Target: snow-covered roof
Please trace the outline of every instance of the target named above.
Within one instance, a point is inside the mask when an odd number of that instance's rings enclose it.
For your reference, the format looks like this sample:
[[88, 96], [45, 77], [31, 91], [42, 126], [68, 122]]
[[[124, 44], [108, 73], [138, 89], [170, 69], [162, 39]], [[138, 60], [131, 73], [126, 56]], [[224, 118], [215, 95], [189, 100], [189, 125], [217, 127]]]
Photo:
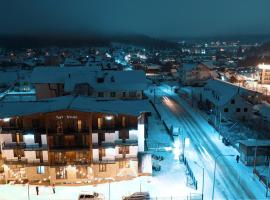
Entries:
[[240, 143], [238, 144], [243, 144], [243, 145], [252, 147], [253, 146], [263, 146], [267, 147], [268, 145], [270, 148], [270, 140], [259, 140], [253, 139], [249, 139], [247, 140], [243, 140], [237, 141]]
[[198, 64], [196, 63], [183, 63], [182, 69], [185, 71], [190, 71], [196, 68]]
[[223, 105], [230, 101], [235, 95], [239, 94], [241, 95], [250, 93], [251, 94], [255, 94], [255, 92], [239, 86], [217, 79], [210, 79], [212, 80], [208, 80], [206, 85], [204, 86], [204, 90], [203, 94], [205, 98], [206, 98], [211, 102], [216, 105], [219, 106]]
[[207, 66], [207, 67], [212, 69], [216, 67], [216, 65], [212, 62], [214, 61], [206, 61], [201, 63], [206, 66]]
[[[34, 69], [31, 78], [32, 83], [63, 83], [65, 91], [68, 92], [73, 91], [76, 84], [84, 83], [88, 83], [90, 87], [97, 91], [127, 91], [144, 90], [147, 86], [145, 73], [141, 70], [129, 71], [101, 71], [96, 69], [98, 68], [87, 67], [38, 67]], [[100, 83], [97, 82], [97, 77], [102, 77], [105, 79]]]
[[265, 102], [261, 104], [258, 104], [253, 107], [255, 111], [256, 110], [259, 111], [260, 115], [261, 115], [267, 119], [268, 120], [270, 120], [270, 105], [267, 103]]
[[151, 107], [148, 100], [126, 101], [119, 100], [111, 101], [98, 101], [93, 98], [82, 96], [76, 96], [78, 97], [70, 96], [65, 96], [46, 100], [38, 101], [16, 102], [4, 102], [0, 103], [0, 118], [6, 118], [16, 116], [21, 116], [34, 114], [38, 113], [42, 113], [53, 112], [63, 110], [74, 110], [84, 112], [95, 112], [115, 114], [124, 114], [129, 115], [138, 116], [142, 113], [147, 112], [151, 112]]
[[[147, 85], [146, 79], [144, 71], [138, 70], [134, 71], [100, 71], [92, 73], [91, 73], [90, 77], [89, 74], [82, 74], [75, 76], [70, 76], [70, 78], [66, 78], [64, 86], [65, 91], [69, 92], [73, 91], [76, 85], [77, 84], [84, 83], [88, 83], [90, 87], [97, 91], [133, 91], [142, 90], [146, 89]], [[101, 83], [97, 82], [97, 77], [103, 78], [104, 79]]]
[[0, 84], [9, 84], [13, 83], [18, 79], [18, 75], [16, 71], [7, 72], [3, 71], [0, 71]]
[[83, 66], [73, 67], [50, 67], [46, 66], [48, 67], [35, 67], [31, 75], [31, 82], [34, 83], [64, 83], [66, 78], [70, 75], [69, 74], [73, 76], [83, 74], [93, 73], [93, 72], [92, 68]]

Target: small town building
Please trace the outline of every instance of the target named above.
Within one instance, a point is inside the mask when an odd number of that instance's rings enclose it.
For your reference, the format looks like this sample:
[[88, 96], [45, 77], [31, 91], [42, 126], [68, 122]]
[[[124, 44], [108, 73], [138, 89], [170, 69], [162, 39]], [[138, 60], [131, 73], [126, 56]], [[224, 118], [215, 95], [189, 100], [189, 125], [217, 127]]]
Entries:
[[267, 165], [269, 161], [270, 155], [270, 140], [259, 140], [251, 139], [249, 140], [240, 140], [239, 143], [239, 147], [240, 159], [244, 164], [248, 166], [257, 165]]
[[57, 67], [53, 68], [49, 67], [38, 67], [33, 70], [31, 77], [31, 83], [35, 86], [37, 99], [45, 99], [73, 94], [77, 95], [81, 95], [95, 97], [101, 100], [128, 99], [144, 99], [143, 91], [147, 88], [147, 82], [146, 77], [144, 72], [139, 70], [131, 71], [107, 71], [97, 70], [90, 67]]
[[214, 73], [213, 70], [212, 70], [202, 63], [185, 63], [181, 66], [183, 67], [179, 67], [179, 82], [184, 85], [203, 85], [205, 84], [207, 80], [214, 77]]
[[246, 120], [252, 118], [252, 108], [254, 104], [258, 103], [260, 94], [256, 92], [224, 81], [216, 79], [211, 79], [213, 80], [208, 80], [202, 91], [201, 90], [200, 99], [204, 107], [207, 111], [211, 111], [218, 116], [225, 118], [236, 118], [242, 120]]

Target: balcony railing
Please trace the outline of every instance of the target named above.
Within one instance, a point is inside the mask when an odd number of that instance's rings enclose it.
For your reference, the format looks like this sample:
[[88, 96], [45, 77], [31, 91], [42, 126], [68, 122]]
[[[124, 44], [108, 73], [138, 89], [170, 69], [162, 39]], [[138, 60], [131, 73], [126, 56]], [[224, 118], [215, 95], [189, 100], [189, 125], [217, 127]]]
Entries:
[[95, 159], [94, 158], [93, 163], [98, 164], [108, 164], [115, 163], [115, 160], [113, 159], [105, 159], [107, 158], [101, 160], [97, 159]]
[[53, 145], [49, 147], [51, 151], [52, 150], [76, 150], [83, 149], [87, 149], [91, 146], [87, 145]]
[[138, 145], [138, 140], [130, 139], [117, 139], [116, 141], [115, 139], [115, 144], [118, 145]]
[[63, 160], [59, 161], [53, 160], [50, 161], [50, 166], [59, 166], [74, 165], [87, 165], [91, 164], [91, 161], [86, 159], [82, 160], [77, 160], [71, 161]]
[[46, 133], [46, 129], [44, 128], [33, 128], [29, 129], [14, 127], [1, 127], [0, 129], [2, 129], [2, 133], [20, 133], [24, 134], [33, 133], [44, 133], [44, 134]]
[[25, 165], [36, 166], [43, 165], [47, 166], [49, 165], [47, 161], [31, 161], [25, 158], [20, 158], [22, 159], [6, 159], [2, 160], [4, 161], [4, 164], [11, 165]]
[[30, 149], [28, 150], [32, 149], [36, 150], [41, 149], [47, 149], [47, 145], [45, 144], [41, 145], [36, 143], [34, 144], [27, 144], [24, 142], [4, 142], [2, 145], [3, 149], [12, 149], [16, 148], [23, 149]]

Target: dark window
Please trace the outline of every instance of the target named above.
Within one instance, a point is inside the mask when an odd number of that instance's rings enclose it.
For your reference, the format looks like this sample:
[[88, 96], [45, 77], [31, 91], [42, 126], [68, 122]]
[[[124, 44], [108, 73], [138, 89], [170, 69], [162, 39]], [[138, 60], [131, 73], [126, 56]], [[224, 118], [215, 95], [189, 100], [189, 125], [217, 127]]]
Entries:
[[104, 158], [106, 156], [106, 152], [105, 148], [99, 148], [99, 159], [101, 162], [103, 156]]
[[235, 100], [233, 98], [231, 101], [231, 104], [235, 104]]
[[105, 133], [103, 132], [98, 132], [98, 143], [100, 144], [105, 141]]
[[136, 92], [129, 92], [129, 96], [132, 97], [136, 97]]
[[42, 159], [42, 151], [36, 151], [36, 159]]
[[123, 92], [122, 95], [124, 97], [126, 97], [126, 92]]
[[124, 129], [123, 129], [119, 131], [119, 139], [129, 139], [129, 134], [128, 130]]
[[248, 110], [248, 108], [244, 108], [244, 112], [247, 112]]
[[228, 108], [224, 108], [224, 112], [228, 112], [230, 110]]
[[104, 93], [102, 92], [98, 92], [98, 97], [104, 97]]
[[115, 97], [116, 95], [116, 93], [115, 92], [111, 92], [110, 95], [111, 97]]
[[106, 172], [106, 164], [99, 164], [99, 172]]
[[240, 112], [242, 110], [240, 108], [236, 108], [236, 112]]

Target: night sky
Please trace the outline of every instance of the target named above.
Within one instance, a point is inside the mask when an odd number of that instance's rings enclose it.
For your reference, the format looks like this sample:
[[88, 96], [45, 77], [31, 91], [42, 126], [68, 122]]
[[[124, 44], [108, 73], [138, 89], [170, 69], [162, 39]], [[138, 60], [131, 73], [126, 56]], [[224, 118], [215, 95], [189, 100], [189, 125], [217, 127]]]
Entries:
[[266, 34], [270, 33], [270, 0], [72, 0], [4, 0], [0, 0], [0, 34], [36, 35], [41, 34], [88, 34], [92, 33], [113, 34], [143, 34], [156, 37], [206, 36], [237, 34]]

